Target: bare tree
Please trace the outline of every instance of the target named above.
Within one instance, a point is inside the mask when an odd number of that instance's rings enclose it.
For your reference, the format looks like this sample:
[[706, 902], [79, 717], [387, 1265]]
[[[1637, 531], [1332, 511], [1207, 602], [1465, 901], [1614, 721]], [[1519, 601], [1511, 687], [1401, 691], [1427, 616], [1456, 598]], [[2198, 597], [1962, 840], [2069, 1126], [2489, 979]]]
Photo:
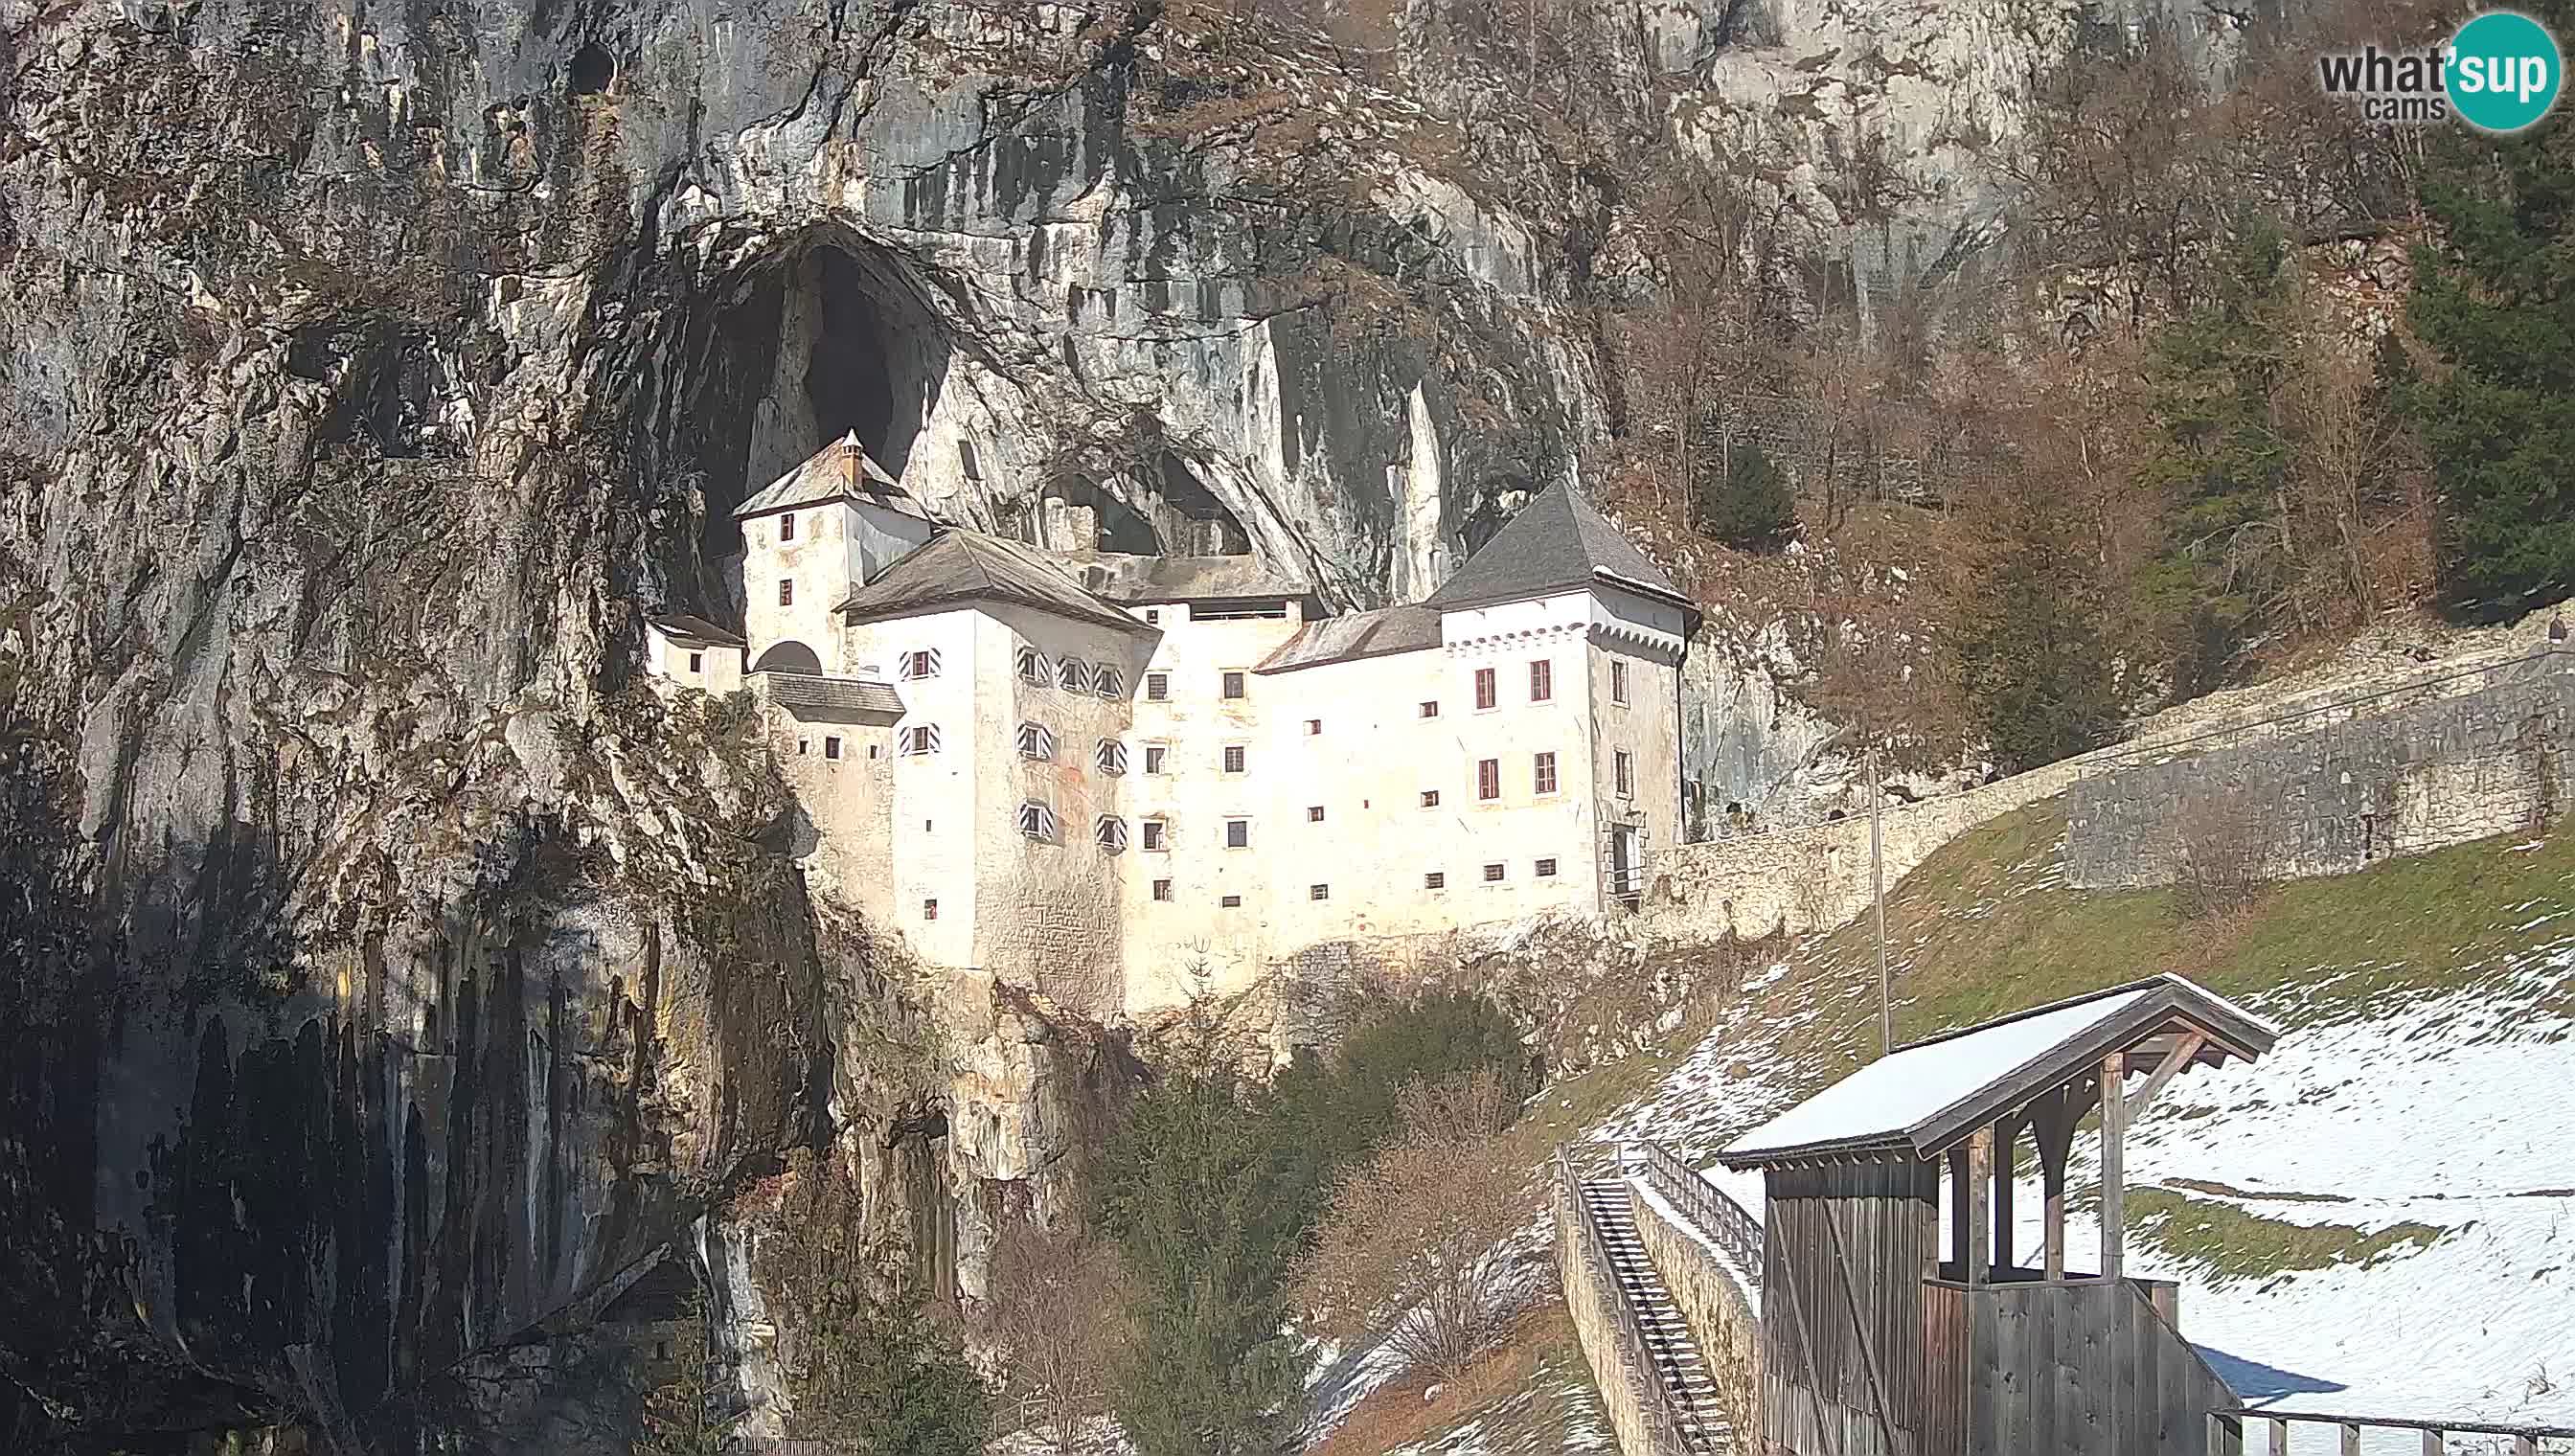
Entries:
[[1007, 1372], [1003, 1396], [1009, 1424], [1046, 1432], [1058, 1452], [1071, 1452], [1083, 1425], [1108, 1410], [1113, 1374], [1127, 1341], [1116, 1247], [1080, 1231], [1049, 1231], [1021, 1221], [1004, 1232], [993, 1258], [989, 1318], [991, 1338]]
[[2208, 921], [2235, 915], [2258, 903], [2275, 878], [2272, 821], [2262, 805], [2224, 787], [2211, 787], [2186, 797], [2173, 825], [2177, 847], [2174, 886], [2175, 909], [2187, 920]]

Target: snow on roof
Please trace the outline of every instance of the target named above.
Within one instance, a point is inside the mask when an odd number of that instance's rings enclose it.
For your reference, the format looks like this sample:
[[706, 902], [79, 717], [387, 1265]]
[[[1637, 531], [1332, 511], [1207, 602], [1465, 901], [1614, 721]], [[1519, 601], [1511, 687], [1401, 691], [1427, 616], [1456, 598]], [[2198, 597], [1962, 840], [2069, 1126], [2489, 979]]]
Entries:
[[[1918, 1135], [1943, 1114], [1985, 1097], [2004, 1097], [2044, 1064], [2097, 1053], [2084, 1043], [2102, 1036], [2133, 1042], [2171, 1024], [2173, 1017], [2209, 1026], [2235, 1055], [2251, 1055], [2267, 1049], [2279, 1031], [2242, 1008], [2180, 977], [2166, 974], [1899, 1048], [1734, 1140], [1719, 1155], [1732, 1165], [1805, 1149], [1880, 1147], [1900, 1144], [1921, 1152]], [[2110, 1023], [2134, 1021], [2124, 1034]]]

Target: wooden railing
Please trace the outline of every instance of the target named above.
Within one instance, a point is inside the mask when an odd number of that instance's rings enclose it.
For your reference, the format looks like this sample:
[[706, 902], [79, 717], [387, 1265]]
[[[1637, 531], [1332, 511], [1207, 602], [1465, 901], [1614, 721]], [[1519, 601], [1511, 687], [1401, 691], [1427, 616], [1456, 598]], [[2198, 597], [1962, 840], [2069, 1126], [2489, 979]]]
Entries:
[[1560, 1195], [1569, 1200], [1579, 1247], [1577, 1256], [1602, 1293], [1616, 1331], [1618, 1364], [1641, 1373], [1646, 1386], [1645, 1415], [1655, 1456], [1674, 1456], [1697, 1449], [1686, 1437], [1675, 1413], [1675, 1402], [1644, 1335], [1640, 1321], [1607, 1251], [1606, 1240], [1569, 1151], [1569, 1144], [1558, 1143], [1555, 1158]]
[[[2416, 1431], [2423, 1456], [2443, 1456], [2454, 1449], [2448, 1444], [2450, 1437], [2486, 1436], [2509, 1439], [2511, 1456], [2539, 1456], [2542, 1441], [2575, 1441], [2575, 1428], [2457, 1421], [2452, 1422], [2297, 1411], [2245, 1411], [2239, 1417], [2211, 1415], [2211, 1452], [2239, 1450], [2246, 1456], [2288, 1456], [2291, 1424], [2324, 1425], [2337, 1430], [2339, 1456], [2360, 1456], [2365, 1431]], [[2241, 1445], [2230, 1439], [2221, 1444], [2221, 1429], [2228, 1438], [2237, 1434], [2225, 1422], [2241, 1419]], [[2267, 1441], [2257, 1447], [2253, 1439], [2255, 1426], [2267, 1426]], [[2479, 1449], [2500, 1450], [2501, 1446], [2489, 1444]]]
[[1750, 1286], [1757, 1290], [1762, 1276], [1763, 1236], [1760, 1224], [1735, 1200], [1705, 1179], [1663, 1144], [1649, 1140], [1642, 1143], [1649, 1184], [1731, 1257]]

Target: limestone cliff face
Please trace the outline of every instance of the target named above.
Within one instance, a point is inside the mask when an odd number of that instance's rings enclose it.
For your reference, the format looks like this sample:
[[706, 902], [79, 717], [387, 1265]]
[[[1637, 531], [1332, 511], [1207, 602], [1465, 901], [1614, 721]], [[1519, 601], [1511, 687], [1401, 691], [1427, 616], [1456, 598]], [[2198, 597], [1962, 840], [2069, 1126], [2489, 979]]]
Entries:
[[[1471, 122], [1475, 81], [1436, 83], [1471, 121], [1438, 118], [1288, 33], [1222, 42], [1164, 9], [825, 0], [428, 0], [307, 6], [277, 0], [0, 0], [0, 1445], [291, 1416], [348, 1449], [402, 1450], [459, 1427], [439, 1391], [478, 1359], [588, 1300], [793, 1146], [866, 1147], [890, 1226], [929, 1178], [971, 1246], [1003, 1184], [1038, 1190], [1070, 1137], [1063, 1108], [1101, 1094], [1031, 1008], [908, 985], [885, 950], [809, 901], [791, 866], [786, 791], [710, 708], [664, 709], [634, 687], [641, 607], [735, 616], [733, 503], [850, 429], [939, 512], [1038, 536], [1079, 519], [1109, 550], [1251, 554], [1353, 606], [1418, 596], [1529, 487], [1578, 473], [1610, 410], [1581, 311], [1652, 287], [1649, 262], [1621, 253], [1610, 181], [1550, 173], [1524, 139]], [[1601, 17], [1605, 124], [1663, 146], [1657, 86], [1696, 87], [1711, 106], [1777, 107], [1727, 60], [1820, 31], [1733, 5]], [[1504, 195], [1478, 197], [1408, 157], [1461, 129]], [[949, 1048], [924, 1075], [854, 1071], [849, 1048], [869, 1038]], [[2064, 28], [1993, 11], [2021, 55]], [[1971, 57], [1947, 53], [1951, 93], [1981, 95]], [[1900, 38], [1939, 20], [1893, 9], [1869, 22]], [[945, 1128], [940, 1168], [898, 1149]]]

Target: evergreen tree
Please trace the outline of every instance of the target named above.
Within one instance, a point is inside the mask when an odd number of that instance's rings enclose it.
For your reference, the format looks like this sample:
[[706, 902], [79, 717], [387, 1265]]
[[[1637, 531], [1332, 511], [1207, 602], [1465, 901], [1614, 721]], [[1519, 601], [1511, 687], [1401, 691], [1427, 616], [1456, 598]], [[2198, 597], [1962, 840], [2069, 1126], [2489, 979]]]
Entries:
[[[2508, 616], [2565, 597], [2575, 583], [2575, 122], [2561, 97], [2556, 114], [2515, 136], [2494, 139], [2461, 127], [2447, 127], [2421, 174], [2421, 202], [2439, 230], [2439, 243], [2419, 248], [2407, 321], [2442, 363], [2415, 380], [2393, 371], [2401, 404], [2428, 450], [2437, 500], [2436, 557], [2445, 609], [2470, 618]], [[2551, 0], [2521, 7], [2564, 40], [2575, 41], [2575, 0]]]
[[1981, 568], [1972, 575], [1958, 618], [1956, 653], [1960, 685], [1997, 763], [2007, 771], [2021, 771], [2103, 744], [2116, 734], [2121, 721], [2115, 668], [2102, 631], [2096, 568], [2061, 506], [2033, 483], [2023, 482], [2001, 495], [1982, 519]]
[[979, 1456], [993, 1429], [993, 1396], [949, 1325], [929, 1316], [918, 1296], [907, 1294], [890, 1301], [868, 1298], [861, 1277], [833, 1281], [816, 1302], [816, 1321], [806, 1332], [808, 1358], [796, 1389], [798, 1422], [808, 1433], [834, 1440], [865, 1456]]
[[1760, 550], [1779, 544], [1793, 532], [1797, 523], [1794, 498], [1788, 479], [1756, 442], [1744, 441], [1721, 447], [1717, 443], [1724, 425], [1712, 412], [1707, 412], [1697, 427], [1710, 443], [1698, 456], [1695, 472], [1696, 525], [1700, 533], [1743, 550]]

